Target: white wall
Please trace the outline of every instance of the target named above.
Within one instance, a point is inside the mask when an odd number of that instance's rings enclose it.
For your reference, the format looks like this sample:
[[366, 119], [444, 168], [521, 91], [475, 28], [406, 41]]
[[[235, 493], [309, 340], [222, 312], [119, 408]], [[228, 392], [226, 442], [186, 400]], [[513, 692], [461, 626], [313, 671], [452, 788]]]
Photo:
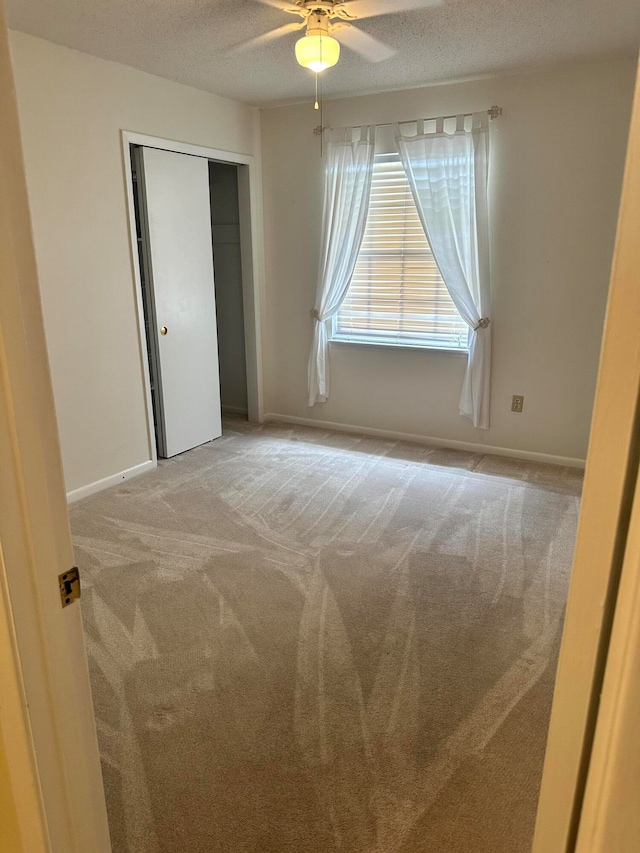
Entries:
[[[262, 120], [269, 371], [268, 412], [573, 458], [585, 458], [616, 222], [635, 71], [634, 60], [613, 59], [532, 75], [500, 78], [331, 101], [324, 104], [324, 125], [339, 126], [386, 122], [485, 109], [497, 103], [505, 114], [493, 123], [490, 187], [494, 308], [493, 325], [494, 354], [491, 429], [477, 430], [457, 413], [465, 362], [461, 355], [397, 351], [341, 345], [331, 346], [331, 398], [326, 404], [307, 407], [306, 379], [320, 230], [322, 170], [312, 93], [307, 104], [261, 111]], [[524, 394], [524, 413], [510, 413], [511, 395]]]
[[16, 32], [11, 41], [38, 266], [67, 487], [71, 491], [149, 460], [141, 354], [139, 345], [120, 133], [122, 129], [259, 157], [259, 117], [256, 109]]

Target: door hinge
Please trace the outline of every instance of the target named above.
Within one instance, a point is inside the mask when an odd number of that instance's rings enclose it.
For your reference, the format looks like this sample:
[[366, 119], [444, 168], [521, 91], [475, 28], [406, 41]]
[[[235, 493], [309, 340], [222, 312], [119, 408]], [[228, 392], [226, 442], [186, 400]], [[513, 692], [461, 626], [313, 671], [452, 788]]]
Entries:
[[81, 591], [79, 569], [76, 567], [73, 568], [64, 573], [59, 575], [60, 594], [62, 607], [67, 606], [80, 597]]

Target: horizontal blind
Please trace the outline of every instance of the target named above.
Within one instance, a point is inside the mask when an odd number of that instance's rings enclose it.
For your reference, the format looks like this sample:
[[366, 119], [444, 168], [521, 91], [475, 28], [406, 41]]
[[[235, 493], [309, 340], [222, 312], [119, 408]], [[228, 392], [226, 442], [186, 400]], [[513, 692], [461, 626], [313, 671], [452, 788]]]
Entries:
[[374, 164], [370, 205], [363, 241], [349, 289], [336, 317], [333, 335], [334, 339], [401, 345], [466, 349], [468, 342], [468, 326], [459, 315], [443, 281], [424, 232], [405, 172], [398, 155], [377, 155]]

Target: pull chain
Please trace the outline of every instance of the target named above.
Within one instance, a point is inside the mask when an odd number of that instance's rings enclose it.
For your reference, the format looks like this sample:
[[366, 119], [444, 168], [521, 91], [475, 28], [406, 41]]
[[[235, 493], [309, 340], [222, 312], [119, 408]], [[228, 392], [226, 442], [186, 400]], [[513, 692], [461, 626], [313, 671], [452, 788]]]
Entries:
[[[315, 78], [315, 100], [314, 109], [317, 110], [319, 109], [318, 98], [318, 78], [320, 72], [316, 71]], [[320, 67], [322, 67], [322, 35], [320, 35], [319, 44], [319, 51]]]
[[321, 129], [320, 138], [320, 149], [321, 159], [323, 156], [323, 138], [324, 134], [323, 111], [323, 104], [322, 81], [322, 77], [320, 80], [320, 125]]
[[[320, 78], [320, 72], [316, 71], [315, 74], [315, 95], [314, 110], [320, 111], [320, 125], [316, 128], [314, 132], [319, 132], [320, 140], [320, 153], [322, 159], [323, 153], [323, 109], [322, 86], [322, 79]], [[321, 66], [322, 64], [322, 36], [320, 36], [320, 52], [319, 56]]]

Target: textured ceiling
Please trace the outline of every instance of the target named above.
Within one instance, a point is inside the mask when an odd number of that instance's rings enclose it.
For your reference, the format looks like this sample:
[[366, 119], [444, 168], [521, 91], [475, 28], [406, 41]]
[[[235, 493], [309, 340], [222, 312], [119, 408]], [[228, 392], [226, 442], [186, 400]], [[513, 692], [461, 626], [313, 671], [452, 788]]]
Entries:
[[[244, 53], [226, 54], [230, 46], [297, 19], [254, 0], [7, 0], [11, 28], [214, 93], [258, 105], [307, 98], [313, 91], [313, 75], [296, 64], [294, 56], [295, 33]], [[325, 97], [404, 88], [483, 75], [523, 70], [585, 58], [637, 50], [640, 33], [640, 2], [636, 0], [444, 0], [439, 6], [363, 20], [359, 27], [398, 50], [394, 57], [378, 64], [369, 63], [344, 47], [339, 64], [323, 74]]]

